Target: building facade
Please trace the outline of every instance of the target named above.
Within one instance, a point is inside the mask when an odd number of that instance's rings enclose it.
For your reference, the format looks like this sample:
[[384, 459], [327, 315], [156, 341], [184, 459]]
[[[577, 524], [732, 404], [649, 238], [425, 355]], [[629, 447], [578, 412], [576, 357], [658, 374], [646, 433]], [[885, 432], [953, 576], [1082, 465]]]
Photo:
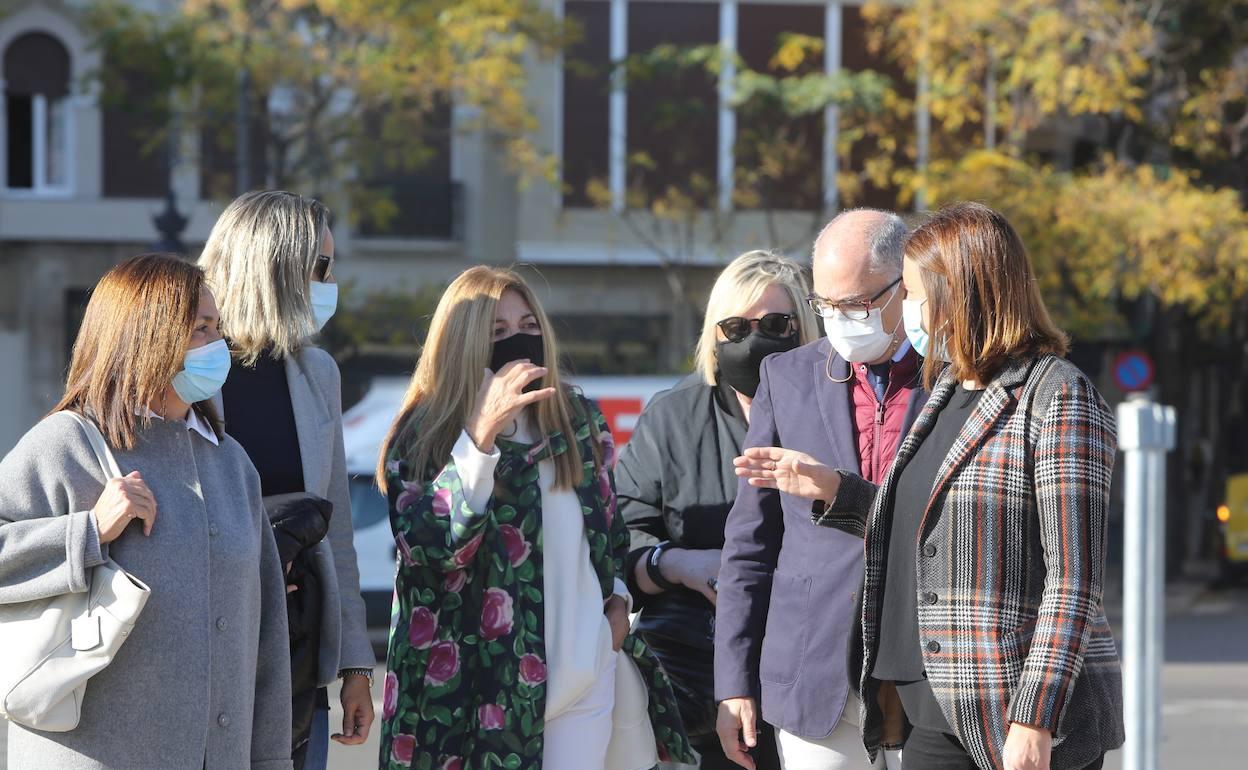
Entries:
[[[728, 191], [739, 162], [733, 151], [741, 126], [725, 100], [733, 85], [731, 68], [715, 81], [684, 84], [704, 107], [680, 129], [700, 149], [684, 158], [672, 156], [673, 135], [655, 120], [664, 89], [611, 80], [610, 63], [663, 44], [721, 46], [739, 51], [750, 67], [764, 68], [780, 36], [791, 31], [823, 39], [825, 69], [870, 67], [858, 6], [836, 2], [701, 0], [547, 0], [550, 10], [576, 21], [585, 34], [561, 58], [532, 62], [527, 93], [541, 123], [534, 142], [560, 159], [563, 183], [518, 186], [496, 146], [479, 132], [459, 130], [471, 117], [450, 109], [451, 136], [427, 169], [392, 185], [400, 214], [390, 228], [335, 226], [341, 257], [336, 272], [358, 298], [378, 292], [411, 292], [442, 284], [471, 264], [524, 264], [583, 374], [669, 371], [691, 351], [695, 328], [671, 326], [675, 306], [692, 319], [700, 318], [700, 303], [720, 266], [741, 250], [782, 246], [802, 257], [824, 213], [836, 210], [836, 115], [830, 110], [812, 124], [821, 141], [813, 143], [809, 172], [816, 193], [768, 210], [741, 211], [721, 192], [709, 212], [671, 249], [644, 229], [655, 224], [627, 208], [630, 158], [641, 152], [653, 157], [652, 187], [696, 171]], [[194, 256], [226, 201], [220, 183], [231, 167], [203, 134], [184, 133], [173, 152], [144, 146], [136, 115], [108, 104], [90, 75], [110, 62], [102, 62], [80, 20], [85, 1], [9, 0], [0, 6], [0, 145], [0, 356], [0, 450], [6, 450], [59, 396], [72, 342], [91, 286], [116, 261], [149, 249], [158, 238], [153, 222], [171, 191], [188, 222], [181, 238]], [[587, 191], [597, 182], [607, 199], [592, 200]], [[673, 293], [672, 273], [679, 272], [683, 294]]]

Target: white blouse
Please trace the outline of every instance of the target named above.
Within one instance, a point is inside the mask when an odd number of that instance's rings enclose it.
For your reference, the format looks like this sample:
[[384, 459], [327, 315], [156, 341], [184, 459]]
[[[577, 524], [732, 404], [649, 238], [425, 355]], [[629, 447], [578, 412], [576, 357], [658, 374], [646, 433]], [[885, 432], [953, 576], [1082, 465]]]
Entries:
[[[610, 625], [605, 615], [599, 579], [592, 564], [580, 500], [572, 489], [554, 489], [556, 470], [551, 458], [538, 463], [541, 496], [545, 641], [548, 673], [545, 717], [548, 721], [560, 715], [584, 696], [604, 672], [611, 673], [615, 669], [608, 666], [613, 654]], [[501, 455], [497, 447], [490, 455], [480, 451], [465, 431], [451, 451], [469, 507], [476, 512], [484, 511], [493, 490], [495, 469]], [[532, 444], [539, 439], [536, 431], [522, 420], [508, 440]], [[616, 577], [614, 591], [631, 605], [631, 598], [623, 581]]]

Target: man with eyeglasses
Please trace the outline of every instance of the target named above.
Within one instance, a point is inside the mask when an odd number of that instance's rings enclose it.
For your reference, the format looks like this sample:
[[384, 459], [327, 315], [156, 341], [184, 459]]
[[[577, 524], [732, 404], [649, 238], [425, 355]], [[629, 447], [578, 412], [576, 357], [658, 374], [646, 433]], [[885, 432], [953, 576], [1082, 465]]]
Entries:
[[[855, 692], [861, 647], [856, 626], [856, 596], [863, 574], [862, 533], [817, 527], [811, 523], [811, 501], [742, 482], [726, 525], [716, 617], [715, 696], [720, 703], [717, 730], [726, 755], [747, 769], [755, 766], [747, 750], [754, 745], [758, 716], [774, 726], [784, 770], [837, 770], [870, 767], [859, 732], [859, 698]], [[902, 323], [902, 253], [908, 232], [903, 220], [889, 212], [863, 209], [842, 212], [821, 231], [813, 247], [813, 287], [808, 303], [824, 321], [827, 337], [789, 352], [764, 359], [745, 446], [795, 449], [830, 467], [848, 468], [877, 483], [883, 480], [901, 442], [928, 397], [920, 382], [920, 361], [907, 340]], [[902, 725], [895, 723], [883, 743], [899, 750]], [[886, 752], [878, 766], [900, 766], [896, 751]]]

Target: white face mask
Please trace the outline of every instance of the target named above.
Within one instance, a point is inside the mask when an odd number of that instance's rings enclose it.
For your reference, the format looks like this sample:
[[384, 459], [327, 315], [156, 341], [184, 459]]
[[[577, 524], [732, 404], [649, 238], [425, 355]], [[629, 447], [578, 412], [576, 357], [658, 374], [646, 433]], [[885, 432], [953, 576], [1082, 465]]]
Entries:
[[310, 281], [310, 300], [318, 333], [324, 327], [336, 311], [338, 299], [338, 283], [328, 283], [316, 281]]
[[893, 288], [893, 295], [882, 306], [870, 309], [866, 318], [861, 320], [849, 319], [835, 309], [824, 309], [820, 314], [824, 321], [825, 330], [834, 349], [842, 358], [851, 363], [872, 363], [884, 356], [892, 345], [897, 330], [896, 326], [890, 333], [883, 328], [882, 312], [895, 297], [900, 287]]

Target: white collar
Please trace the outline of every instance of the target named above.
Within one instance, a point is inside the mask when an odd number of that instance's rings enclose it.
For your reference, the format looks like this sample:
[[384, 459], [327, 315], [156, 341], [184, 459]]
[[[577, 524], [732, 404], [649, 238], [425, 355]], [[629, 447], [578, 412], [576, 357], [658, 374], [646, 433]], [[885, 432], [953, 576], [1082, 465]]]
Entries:
[[[193, 408], [190, 408], [185, 422], [188, 430], [194, 431], [215, 446], [219, 446], [219, 439], [213, 430]], [[146, 417], [163, 420], [164, 418], [154, 412], [149, 408], [137, 410], [136, 413]]]

